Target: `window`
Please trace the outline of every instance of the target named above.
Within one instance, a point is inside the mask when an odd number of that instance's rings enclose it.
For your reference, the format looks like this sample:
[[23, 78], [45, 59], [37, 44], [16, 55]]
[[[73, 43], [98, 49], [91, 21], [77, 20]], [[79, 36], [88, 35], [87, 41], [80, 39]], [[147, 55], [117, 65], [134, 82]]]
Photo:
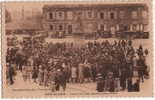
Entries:
[[100, 13], [100, 18], [103, 19], [104, 19], [104, 13], [102, 13], [104, 12]]
[[119, 24], [119, 31], [124, 31], [123, 27], [125, 26], [123, 24]]
[[93, 24], [91, 23], [89, 23], [88, 26], [88, 28], [92, 29], [93, 28]]
[[117, 24], [116, 27], [116, 31], [119, 31], [119, 24]]
[[104, 24], [104, 31], [107, 31], [107, 26], [108, 25]]
[[92, 18], [92, 12], [90, 10], [88, 13], [88, 18]]
[[78, 11], [77, 14], [78, 16], [82, 16], [82, 12], [80, 11]]
[[139, 29], [141, 31], [145, 30], [144, 29], [144, 28], [143, 24], [140, 24]]
[[53, 19], [53, 13], [49, 13], [49, 18], [52, 19]]
[[60, 11], [59, 11], [57, 12], [56, 13], [56, 19], [60, 20], [64, 19], [64, 12]]
[[103, 32], [104, 30], [104, 25], [101, 25], [100, 28]]
[[62, 12], [59, 12], [59, 17], [62, 17]]
[[133, 24], [132, 29], [134, 31], [136, 31], [136, 24]]
[[124, 31], [128, 31], [128, 26], [126, 25], [124, 25]]
[[61, 25], [59, 25], [59, 30], [63, 30], [63, 26]]
[[125, 13], [124, 11], [120, 11], [119, 15], [121, 20], [122, 18], [123, 20]]
[[138, 11], [132, 11], [132, 18], [135, 19], [138, 17], [137, 12]]
[[68, 33], [71, 34], [72, 32], [72, 25], [68, 25]]
[[114, 13], [110, 13], [110, 19], [114, 19]]
[[139, 31], [140, 30], [140, 26], [141, 25], [137, 24], [136, 29], [136, 31]]
[[50, 25], [50, 30], [53, 30], [54, 29], [53, 25]]
[[[121, 24], [117, 27], [119, 27], [119, 31], [129, 31], [130, 30], [130, 26], [125, 24]], [[118, 30], [117, 29], [117, 31], [118, 31]]]
[[130, 31], [133, 31], [133, 25], [131, 23], [130, 27]]
[[72, 18], [73, 20], [73, 12], [69, 11], [67, 13], [67, 19], [71, 20]]
[[106, 28], [106, 24], [100, 24], [99, 23], [98, 30], [102, 31], [106, 31], [107, 29]]

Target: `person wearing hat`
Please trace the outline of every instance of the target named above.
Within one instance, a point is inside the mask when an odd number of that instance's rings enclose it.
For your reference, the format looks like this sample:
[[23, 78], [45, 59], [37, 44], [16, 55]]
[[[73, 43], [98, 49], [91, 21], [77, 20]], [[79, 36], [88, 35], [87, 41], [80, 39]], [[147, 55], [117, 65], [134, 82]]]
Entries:
[[64, 92], [66, 89], [66, 76], [62, 70], [61, 69], [57, 69], [56, 77], [55, 78], [56, 86], [56, 90], [59, 91], [60, 89], [61, 86]]
[[101, 73], [98, 73], [97, 76], [97, 85], [96, 90], [99, 92], [103, 92], [104, 88], [104, 83], [103, 78]]
[[139, 49], [137, 49], [137, 53], [140, 57], [141, 56], [145, 53], [143, 53], [143, 48], [141, 44], [139, 47]]
[[110, 92], [114, 92], [115, 89], [114, 84], [114, 79], [113, 72], [109, 71], [107, 74], [106, 80], [106, 84], [105, 88], [107, 89], [104, 89]]

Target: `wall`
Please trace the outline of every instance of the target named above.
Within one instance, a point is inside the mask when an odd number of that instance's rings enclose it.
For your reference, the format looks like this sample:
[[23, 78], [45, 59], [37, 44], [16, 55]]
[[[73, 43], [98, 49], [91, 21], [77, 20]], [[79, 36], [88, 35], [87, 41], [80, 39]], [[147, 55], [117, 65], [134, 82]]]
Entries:
[[[72, 33], [93, 33], [99, 31], [97, 30], [101, 30], [101, 24], [102, 26], [102, 31], [119, 31], [122, 27], [126, 27], [127, 31], [138, 31], [140, 30], [144, 32], [148, 24], [148, 14], [147, 16], [148, 11], [147, 8], [142, 6], [138, 7], [125, 7], [127, 6], [121, 7], [106, 7], [108, 8], [83, 7], [83, 9], [79, 7], [80, 8], [68, 9], [66, 7], [59, 9], [59, 7], [57, 8], [49, 9], [53, 7], [52, 6], [48, 9], [43, 9], [43, 25], [44, 29], [50, 31], [54, 32], [61, 31], [68, 33], [68, 25], [72, 25]], [[63, 26], [63, 30], [59, 30], [59, 25], [61, 25]], [[52, 13], [52, 19], [50, 19], [49, 14], [50, 13]], [[100, 13], [103, 13], [103, 18], [100, 18]], [[51, 30], [49, 26], [52, 25], [53, 25], [54, 28]], [[113, 17], [113, 18], [110, 17], [114, 16]]]

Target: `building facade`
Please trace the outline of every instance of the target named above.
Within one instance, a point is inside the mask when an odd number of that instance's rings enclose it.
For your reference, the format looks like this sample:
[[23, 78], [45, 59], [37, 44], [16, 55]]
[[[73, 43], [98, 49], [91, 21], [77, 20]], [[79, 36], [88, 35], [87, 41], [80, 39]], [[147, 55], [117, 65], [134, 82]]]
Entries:
[[100, 31], [107, 31], [111, 33], [111, 34], [115, 34], [116, 32], [121, 31], [138, 32], [136, 31], [147, 32], [148, 30], [148, 17], [149, 19], [148, 12], [148, 8], [146, 5], [142, 4], [90, 4], [92, 5], [84, 4], [78, 5], [73, 4], [75, 5], [45, 5], [43, 8], [43, 29], [51, 33], [63, 32], [67, 34], [71, 34], [82, 33], [86, 34], [88, 33], [92, 33]]

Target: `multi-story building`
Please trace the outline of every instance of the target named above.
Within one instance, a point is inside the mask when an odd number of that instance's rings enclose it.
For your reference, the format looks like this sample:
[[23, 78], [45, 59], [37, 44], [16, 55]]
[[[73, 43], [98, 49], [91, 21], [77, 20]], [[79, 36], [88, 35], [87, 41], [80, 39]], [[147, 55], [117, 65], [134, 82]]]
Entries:
[[138, 31], [143, 32], [147, 32], [148, 22], [148, 9], [147, 5], [141, 4], [78, 4], [80, 5], [75, 4], [71, 5], [67, 4], [68, 5], [63, 4], [65, 5], [45, 5], [43, 8], [43, 29], [51, 33], [64, 32], [67, 34], [71, 34], [82, 33], [86, 34], [87, 33], [92, 33], [100, 31], [106, 31], [110, 32], [114, 34], [119, 31], [125, 31], [136, 32]]

